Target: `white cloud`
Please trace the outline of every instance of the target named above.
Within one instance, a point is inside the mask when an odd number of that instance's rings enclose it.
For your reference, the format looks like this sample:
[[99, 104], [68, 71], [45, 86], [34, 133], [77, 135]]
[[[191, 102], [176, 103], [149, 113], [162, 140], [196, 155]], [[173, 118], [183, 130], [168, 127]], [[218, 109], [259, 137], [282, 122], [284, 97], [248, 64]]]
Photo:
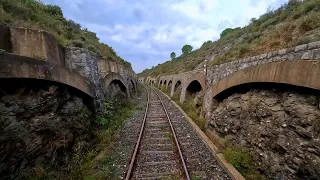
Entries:
[[131, 62], [136, 72], [140, 72], [144, 69], [165, 61], [169, 59], [170, 52], [174, 51], [179, 55], [183, 45], [188, 44], [192, 45], [194, 49], [200, 47], [204, 41], [214, 39], [218, 39], [221, 31], [225, 28], [243, 26], [247, 24], [252, 17], [257, 17], [264, 13], [269, 6], [276, 7], [288, 0], [285, 0], [216, 0], [164, 0], [158, 1], [142, 0], [138, 1], [124, 0], [67, 0], [63, 1], [57, 0], [43, 0], [45, 1], [63, 6], [64, 13], [71, 17], [75, 17], [83, 26], [96, 33], [102, 41], [111, 46], [125, 59]]

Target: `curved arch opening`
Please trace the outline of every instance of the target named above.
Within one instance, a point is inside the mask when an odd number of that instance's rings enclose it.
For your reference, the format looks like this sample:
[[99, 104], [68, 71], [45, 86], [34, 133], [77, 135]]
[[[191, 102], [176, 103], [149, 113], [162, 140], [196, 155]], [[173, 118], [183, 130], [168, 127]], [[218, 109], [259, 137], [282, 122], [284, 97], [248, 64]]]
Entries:
[[186, 97], [187, 99], [191, 97], [191, 98], [195, 98], [197, 94], [198, 94], [202, 91], [202, 87], [199, 81], [195, 80], [193, 81], [187, 86], [186, 93]]
[[115, 80], [112, 80], [106, 89], [105, 93], [106, 97], [110, 97], [112, 98], [116, 97], [120, 98], [127, 97], [127, 90], [126, 86], [122, 83], [123, 82], [117, 79], [113, 79]]
[[131, 95], [134, 94], [134, 93], [136, 89], [135, 84], [131, 78], [130, 80], [129, 87], [128, 87]]
[[173, 98], [177, 100], [179, 100], [182, 89], [181, 82], [179, 79], [175, 84], [174, 87]]
[[167, 92], [171, 92], [172, 86], [172, 82], [171, 79], [168, 83], [167, 90]]
[[70, 92], [76, 96], [81, 97], [82, 97], [85, 104], [92, 105], [93, 107], [93, 98], [84, 92], [78, 89], [66, 84], [48, 80], [29, 78], [0, 78], [0, 99], [3, 95], [7, 94], [18, 93], [21, 95], [26, 95], [30, 93], [37, 92], [41, 90], [48, 91], [50, 91], [50, 93], [54, 93], [55, 90], [56, 92], [56, 88], [52, 88], [55, 87], [65, 89], [66, 89]]

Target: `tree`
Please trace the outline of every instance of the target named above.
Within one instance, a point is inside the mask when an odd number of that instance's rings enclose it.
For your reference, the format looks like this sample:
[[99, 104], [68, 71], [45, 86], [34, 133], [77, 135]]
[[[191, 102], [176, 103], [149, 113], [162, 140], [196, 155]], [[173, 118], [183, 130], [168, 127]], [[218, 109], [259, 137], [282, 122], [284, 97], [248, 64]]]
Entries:
[[214, 43], [210, 40], [207, 40], [209, 41], [204, 42], [201, 47], [211, 44], [212, 44]]
[[173, 51], [170, 55], [171, 59], [175, 59], [176, 57], [175, 51], [174, 53]]
[[182, 52], [183, 54], [187, 54], [191, 52], [193, 48], [191, 45], [186, 44], [186, 46], [185, 44], [182, 48]]
[[231, 28], [227, 28], [221, 32], [220, 37], [221, 38], [234, 31], [237, 30], [241, 29], [242, 28], [238, 27], [233, 29]]
[[52, 15], [63, 16], [63, 13], [60, 7], [55, 5], [49, 5], [45, 6], [47, 7], [47, 12]]

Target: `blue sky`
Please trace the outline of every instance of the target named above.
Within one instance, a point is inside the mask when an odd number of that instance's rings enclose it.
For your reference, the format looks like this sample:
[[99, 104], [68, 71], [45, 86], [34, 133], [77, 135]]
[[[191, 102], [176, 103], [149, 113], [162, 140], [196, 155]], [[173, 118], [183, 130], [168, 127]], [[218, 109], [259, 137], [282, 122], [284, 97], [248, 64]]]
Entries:
[[120, 56], [131, 63], [133, 68], [137, 74], [146, 68], [150, 68], [166, 61], [170, 59], [170, 53], [173, 51], [180, 56], [182, 46], [186, 44], [192, 45], [195, 49], [200, 47], [202, 43], [208, 40], [217, 40], [221, 31], [229, 27], [246, 26], [252, 17], [257, 17], [266, 12], [267, 8], [275, 9], [288, 0], [41, 0], [47, 4], [55, 4], [61, 7], [66, 18], [74, 20], [91, 31], [96, 32], [101, 41], [113, 47]]

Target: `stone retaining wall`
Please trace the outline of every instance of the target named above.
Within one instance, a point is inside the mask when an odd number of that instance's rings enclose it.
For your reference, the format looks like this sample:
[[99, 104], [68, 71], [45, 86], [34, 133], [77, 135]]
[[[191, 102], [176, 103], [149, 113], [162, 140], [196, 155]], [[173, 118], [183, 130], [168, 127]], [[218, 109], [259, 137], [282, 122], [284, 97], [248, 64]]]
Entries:
[[320, 60], [320, 41], [316, 41], [318, 42], [314, 42], [307, 44], [305, 44], [294, 47], [271, 52], [264, 54], [256, 56], [246, 58], [241, 60], [229, 62], [211, 67], [208, 67], [208, 70], [206, 80], [210, 86], [211, 85], [217, 82], [227, 76], [239, 70], [268, 63], [281, 61], [304, 60]]

